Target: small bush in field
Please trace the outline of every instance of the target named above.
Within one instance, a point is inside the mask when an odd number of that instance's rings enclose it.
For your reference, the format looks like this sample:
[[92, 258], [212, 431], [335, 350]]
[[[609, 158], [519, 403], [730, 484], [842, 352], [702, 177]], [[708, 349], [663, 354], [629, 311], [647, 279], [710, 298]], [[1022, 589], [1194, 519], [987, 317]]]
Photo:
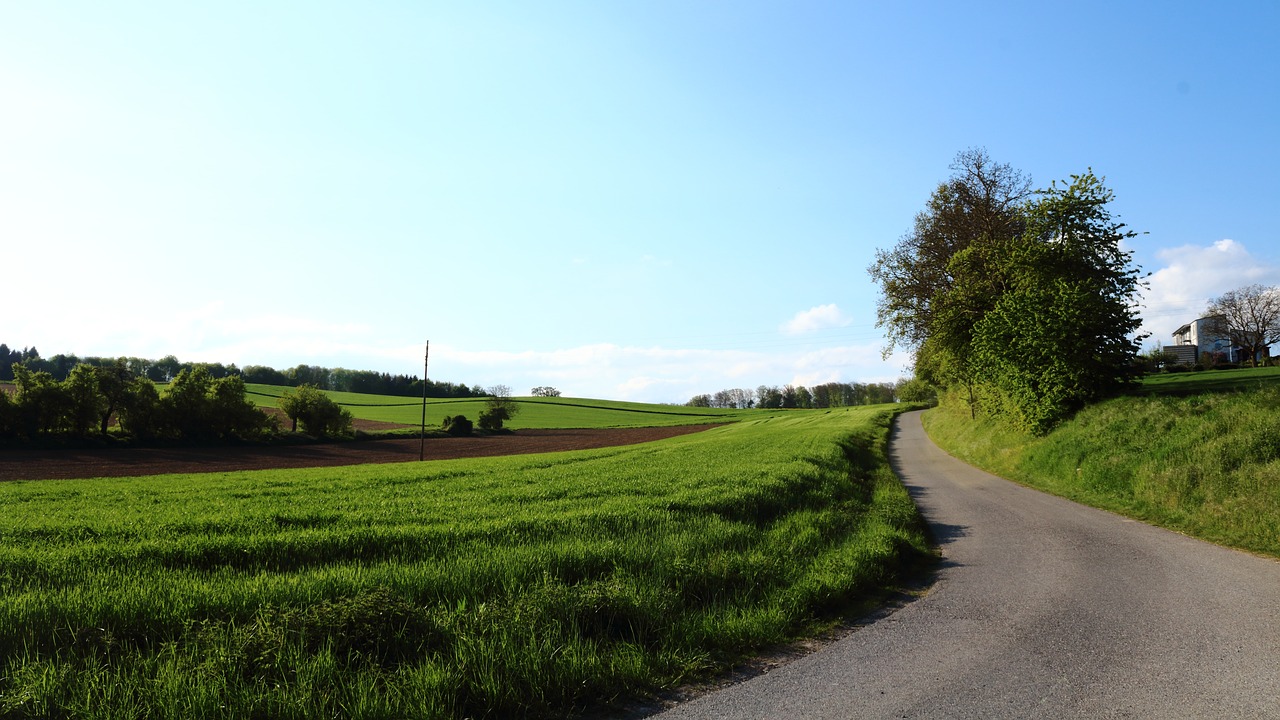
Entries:
[[443, 430], [450, 435], [455, 436], [466, 436], [471, 434], [473, 429], [473, 422], [463, 415], [446, 416], [442, 424]]

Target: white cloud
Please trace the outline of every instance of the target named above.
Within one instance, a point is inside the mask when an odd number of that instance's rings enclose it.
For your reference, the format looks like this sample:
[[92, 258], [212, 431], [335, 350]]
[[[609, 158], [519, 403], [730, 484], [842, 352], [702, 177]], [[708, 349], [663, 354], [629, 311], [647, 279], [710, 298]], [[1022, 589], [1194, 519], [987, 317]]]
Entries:
[[846, 315], [834, 304], [827, 304], [797, 313], [793, 318], [782, 326], [781, 330], [784, 334], [792, 336], [806, 334], [829, 328], [849, 326], [853, 319]]
[[1157, 256], [1164, 265], [1148, 278], [1149, 287], [1142, 294], [1143, 332], [1151, 334], [1147, 344], [1172, 342], [1171, 333], [1183, 324], [1202, 316], [1210, 300], [1230, 290], [1254, 283], [1269, 285], [1280, 284], [1280, 268], [1256, 257], [1241, 243], [1231, 239], [1222, 239], [1205, 246], [1190, 244], [1158, 251]]

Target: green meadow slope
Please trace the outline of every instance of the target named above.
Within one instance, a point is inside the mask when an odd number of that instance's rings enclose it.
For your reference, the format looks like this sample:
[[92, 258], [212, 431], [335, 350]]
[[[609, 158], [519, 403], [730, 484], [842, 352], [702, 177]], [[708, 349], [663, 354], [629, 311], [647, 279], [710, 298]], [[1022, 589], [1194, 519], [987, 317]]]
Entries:
[[581, 452], [351, 467], [0, 484], [0, 718], [376, 717], [380, 718], [567, 717], [615, 699], [621, 703], [722, 670], [752, 652], [812, 631], [861, 608], [931, 558], [922, 522], [908, 494], [887, 466], [884, 447], [895, 406], [792, 412], [653, 443]]
[[1008, 479], [1215, 542], [1280, 558], [1280, 367], [1159, 375], [1148, 379], [1134, 396], [1116, 398], [1087, 408], [1043, 438], [1035, 438], [1008, 430], [995, 423], [970, 421], [967, 410], [944, 406], [926, 412], [925, 425], [931, 437], [951, 454]]
[[[505, 425], [511, 429], [530, 428], [581, 428], [646, 427], [731, 422], [739, 419], [762, 417], [762, 411], [746, 410], [731, 410], [586, 399], [528, 397], [515, 399], [521, 411]], [[423, 405], [422, 399], [337, 392], [326, 392], [330, 397], [347, 409], [357, 418], [417, 426], [422, 423]], [[426, 423], [429, 428], [439, 428], [445, 416], [463, 414], [475, 422], [485, 407], [485, 399], [444, 399], [428, 398], [426, 405]], [[247, 387], [250, 399], [260, 406], [276, 407], [280, 396], [292, 388], [252, 384]]]

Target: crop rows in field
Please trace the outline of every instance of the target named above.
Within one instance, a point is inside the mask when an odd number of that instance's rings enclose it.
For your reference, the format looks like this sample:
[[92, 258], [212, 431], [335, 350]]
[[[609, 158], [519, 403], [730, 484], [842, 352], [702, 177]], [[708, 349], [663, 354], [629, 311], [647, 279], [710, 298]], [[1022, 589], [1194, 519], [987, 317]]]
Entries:
[[562, 716], [602, 699], [635, 697], [702, 676], [757, 648], [788, 639], [895, 582], [903, 565], [927, 553], [921, 526], [909, 497], [883, 463], [889, 408], [807, 413], [739, 424], [651, 444], [582, 452], [463, 461], [81, 481], [9, 483], [0, 490], [0, 695], [0, 717], [362, 716], [369, 717]]

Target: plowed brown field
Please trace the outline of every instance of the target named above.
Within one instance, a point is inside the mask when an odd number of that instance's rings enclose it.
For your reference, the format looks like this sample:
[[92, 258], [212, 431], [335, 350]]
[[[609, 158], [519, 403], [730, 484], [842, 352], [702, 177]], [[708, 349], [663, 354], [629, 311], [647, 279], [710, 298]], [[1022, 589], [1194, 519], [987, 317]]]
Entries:
[[[366, 440], [336, 443], [282, 446], [233, 446], [190, 448], [147, 448], [39, 450], [0, 450], [0, 481], [31, 479], [57, 479], [151, 475], [169, 473], [218, 472], [276, 468], [292, 468], [417, 461], [423, 444], [418, 438]], [[705, 430], [716, 425], [690, 425], [669, 427], [596, 429], [521, 429], [510, 434], [459, 438], [427, 438], [424, 459], [435, 460], [590, 449], [641, 443]]]

